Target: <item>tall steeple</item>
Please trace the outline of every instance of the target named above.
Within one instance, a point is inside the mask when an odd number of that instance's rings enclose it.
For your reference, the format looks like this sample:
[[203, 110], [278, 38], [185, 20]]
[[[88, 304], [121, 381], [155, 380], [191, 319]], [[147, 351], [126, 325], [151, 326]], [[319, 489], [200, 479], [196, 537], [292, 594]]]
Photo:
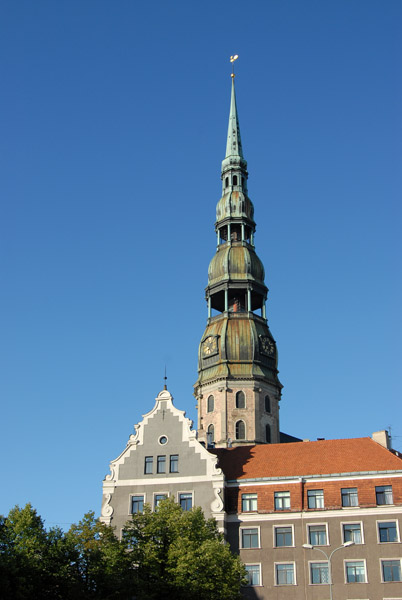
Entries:
[[195, 386], [198, 410], [198, 438], [207, 444], [219, 447], [260, 443], [276, 443], [280, 441], [279, 426], [279, 403], [282, 387], [277, 376], [277, 352], [275, 342], [268, 328], [265, 305], [268, 290], [264, 282], [264, 268], [255, 251], [254, 244], [255, 223], [253, 205], [247, 194], [247, 163], [243, 155], [236, 101], [234, 78], [233, 72], [228, 132], [225, 157], [222, 163], [222, 196], [217, 205], [215, 229], [217, 234], [217, 250], [209, 266], [206, 293], [208, 308], [207, 325], [199, 347], [198, 370], [198, 379]]

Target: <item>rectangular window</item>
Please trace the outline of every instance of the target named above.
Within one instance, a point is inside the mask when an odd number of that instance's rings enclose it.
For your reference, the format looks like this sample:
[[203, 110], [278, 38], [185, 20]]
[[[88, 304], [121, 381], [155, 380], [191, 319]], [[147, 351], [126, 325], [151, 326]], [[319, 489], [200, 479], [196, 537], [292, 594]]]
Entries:
[[325, 524], [321, 524], [319, 525], [312, 525], [308, 526], [309, 538], [309, 543], [314, 546], [327, 545], [327, 529]]
[[392, 521], [388, 522], [378, 522], [379, 541], [380, 543], [395, 542], [399, 542], [398, 536], [397, 525], [396, 521]]
[[293, 546], [293, 530], [291, 526], [284, 526], [282, 527], [275, 527], [275, 546], [278, 547]]
[[242, 512], [252, 512], [257, 511], [257, 494], [251, 493], [245, 493], [247, 494], [242, 494]]
[[329, 570], [327, 562], [316, 562], [314, 563], [310, 563], [310, 579], [312, 584], [329, 584]]
[[345, 561], [346, 579], [347, 583], [365, 583], [366, 581], [365, 565], [364, 561], [359, 560], [359, 561]]
[[360, 523], [343, 523], [343, 543], [350, 541], [354, 542], [356, 544], [362, 544], [362, 529]]
[[144, 496], [142, 495], [135, 495], [137, 496], [132, 496], [131, 501], [131, 513], [133, 514], [138, 513], [142, 513], [143, 512], [144, 500]]
[[322, 490], [308, 490], [307, 494], [308, 498], [308, 508], [311, 509], [320, 509], [324, 508], [324, 491]]
[[382, 571], [383, 581], [386, 582], [398, 581], [402, 581], [401, 574], [401, 563], [400, 559], [396, 559], [392, 560], [382, 560]]
[[386, 486], [376, 486], [375, 490], [376, 492], [376, 501], [377, 505], [384, 505], [393, 504], [393, 498], [392, 487], [393, 486], [390, 485]]
[[358, 506], [358, 495], [357, 488], [342, 488], [341, 490], [342, 506], [345, 507], [351, 507]]
[[260, 574], [261, 569], [259, 564], [255, 565], [245, 565], [246, 573], [246, 577], [248, 581], [248, 585], [251, 586], [257, 586], [261, 585], [261, 572]]
[[241, 530], [241, 548], [259, 548], [259, 532], [258, 528], [245, 528]]
[[188, 511], [192, 509], [192, 493], [180, 493], [179, 496], [179, 503], [181, 507], [184, 511]]
[[295, 580], [294, 563], [290, 563], [286, 564], [276, 564], [276, 585], [291, 585], [295, 584]]
[[153, 472], [153, 457], [151, 456], [146, 456], [145, 459], [144, 473], [147, 474], [152, 474]]
[[154, 499], [154, 508], [156, 509], [160, 503], [161, 502], [167, 498], [167, 494], [155, 494]]
[[286, 491], [282, 492], [275, 492], [274, 495], [275, 506], [275, 510], [289, 510], [291, 505], [290, 504], [290, 493], [289, 491]]
[[166, 456], [162, 456], [162, 455], [157, 457], [157, 474], [166, 473]]
[[179, 470], [179, 457], [176, 453], [175, 455], [170, 455], [170, 473], [177, 473]]

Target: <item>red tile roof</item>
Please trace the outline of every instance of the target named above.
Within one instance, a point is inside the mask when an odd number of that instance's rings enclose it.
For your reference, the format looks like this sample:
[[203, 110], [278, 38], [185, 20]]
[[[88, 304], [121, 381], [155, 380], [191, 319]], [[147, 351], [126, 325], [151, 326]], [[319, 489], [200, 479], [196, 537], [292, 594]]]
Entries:
[[211, 451], [219, 457], [219, 464], [228, 480], [279, 477], [304, 476], [321, 474], [350, 473], [376, 471], [402, 471], [402, 459], [370, 438], [357, 438], [353, 439], [323, 440], [318, 441], [247, 446], [228, 449], [215, 449]]

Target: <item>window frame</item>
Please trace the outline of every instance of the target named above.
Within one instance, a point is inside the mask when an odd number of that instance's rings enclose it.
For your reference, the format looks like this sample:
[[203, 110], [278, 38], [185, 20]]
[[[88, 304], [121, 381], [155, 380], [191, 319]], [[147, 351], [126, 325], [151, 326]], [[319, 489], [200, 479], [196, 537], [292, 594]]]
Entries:
[[[169, 456], [169, 473], [179, 473], [179, 454], [172, 454], [170, 455]], [[177, 470], [172, 470], [172, 465], [175, 464], [177, 465]], [[177, 461], [176, 459], [177, 456]]]
[[[388, 557], [386, 558], [382, 558], [380, 559], [381, 581], [383, 583], [400, 583], [402, 580], [402, 561], [401, 557]], [[385, 579], [384, 574], [384, 568], [383, 563], [388, 562], [399, 562], [400, 578], [401, 579]]]
[[[235, 424], [235, 440], [242, 441], [240, 440], [245, 440], [247, 439], [246, 430], [246, 425], [244, 420], [242, 419], [238, 419]], [[238, 425], [239, 427], [241, 423], [242, 424], [244, 429], [244, 434], [241, 438], [240, 433], [238, 433]]]
[[243, 563], [246, 568], [246, 573], [247, 571], [247, 567], [258, 567], [259, 583], [257, 584], [249, 583], [249, 582], [244, 586], [247, 587], [261, 587], [262, 585], [262, 574], [261, 563]]
[[[208, 398], [207, 399], [207, 413], [212, 413], [214, 410], [215, 400], [213, 394], [209, 394]], [[212, 397], [212, 401], [210, 403], [210, 401]], [[212, 404], [212, 409], [211, 407]]]
[[[324, 491], [324, 489], [308, 489], [307, 492], [307, 505], [309, 510], [321, 510], [325, 508]], [[314, 499], [314, 506], [310, 506], [310, 499]], [[318, 494], [313, 494], [316, 492], [321, 492], [321, 493], [320, 497]], [[320, 504], [322, 499], [322, 506], [318, 506], [317, 504]], [[319, 499], [319, 502], [317, 503], [317, 499]]]
[[[344, 571], [345, 583], [348, 584], [361, 584], [363, 583], [368, 584], [366, 559], [360, 558], [355, 558], [353, 559], [344, 559]], [[347, 568], [348, 564], [352, 564], [350, 563], [363, 563], [364, 571], [364, 581], [349, 581], [348, 578], [348, 573]]]
[[[291, 510], [291, 497], [290, 490], [286, 490], [284, 491], [274, 491], [274, 510], [280, 512]], [[283, 504], [283, 499], [288, 499], [289, 503], [289, 506], [282, 506], [278, 507], [277, 505], [277, 501], [281, 500], [282, 501], [278, 504]], [[279, 494], [287, 494], [287, 496], [279, 496]]]
[[[146, 502], [146, 496], [145, 492], [140, 492], [138, 493], [131, 493], [129, 496], [129, 515], [137, 514], [141, 514], [143, 511], [144, 506]], [[138, 498], [140, 497], [144, 498], [143, 499], [142, 504], [143, 506], [142, 511], [136, 511], [135, 514], [132, 510], [133, 498]]]
[[[378, 520], [376, 521], [377, 525], [377, 540], [379, 544], [387, 544], [400, 543], [400, 538], [399, 523], [398, 519], [381, 519], [383, 520]], [[384, 523], [394, 523], [395, 525], [396, 533], [396, 537], [397, 539], [393, 541], [381, 541], [380, 536], [380, 525]]]
[[[283, 561], [279, 562], [274, 562], [275, 585], [276, 586], [284, 586], [297, 585], [296, 572], [296, 565], [295, 561]], [[279, 583], [278, 578], [278, 566], [282, 566], [280, 565], [292, 565], [293, 567], [293, 582], [291, 583]]]
[[[260, 526], [246, 526], [244, 525], [239, 527], [239, 548], [242, 549], [248, 550], [249, 549], [256, 549], [261, 548], [261, 537]], [[257, 534], [257, 545], [255, 546], [244, 546], [243, 541], [243, 532], [249, 530], [256, 530]]]
[[[177, 505], [178, 503], [181, 507], [183, 511], [187, 512], [191, 510], [194, 506], [194, 492], [192, 491], [187, 491], [189, 490], [185, 491], [179, 491], [177, 494]], [[188, 508], [183, 508], [181, 505], [181, 497], [182, 495], [191, 496], [191, 506], [188, 510]]]
[[[288, 548], [295, 547], [295, 542], [294, 525], [285, 523], [284, 524], [280, 523], [282, 524], [275, 524], [273, 527], [273, 547], [276, 548]], [[282, 528], [290, 528], [291, 530], [291, 544], [282, 545], [278, 545], [277, 542], [277, 530]]]
[[[236, 409], [243, 410], [247, 408], [246, 395], [244, 391], [242, 390], [238, 390], [235, 395], [235, 407]], [[239, 406], [242, 402], [239, 402], [239, 398], [241, 398], [243, 400], [243, 406]]]
[[[329, 561], [327, 560], [322, 560], [318, 559], [320, 560], [310, 560], [308, 561], [309, 569], [309, 584], [312, 585], [329, 585], [330, 583], [330, 579], [331, 577], [329, 567]], [[326, 565], [327, 569], [327, 573], [328, 581], [326, 582], [313, 582], [312, 566], [317, 564], [324, 565]]]
[[[315, 523], [310, 523], [306, 524], [307, 530], [307, 537], [308, 543], [314, 546], [320, 547], [323, 546], [330, 546], [329, 537], [329, 531], [328, 524], [327, 522], [323, 522], [317, 523], [313, 522]], [[310, 528], [312, 527], [322, 527], [325, 529], [325, 533], [326, 543], [322, 544], [314, 543], [311, 541], [310, 532]], [[317, 562], [319, 561], [315, 561], [313, 562]]]
[[[393, 489], [392, 485], [384, 485], [382, 486], [375, 486], [376, 505], [379, 506], [389, 506], [394, 504], [393, 495]], [[379, 502], [379, 497], [380, 493], [384, 495], [384, 502]], [[391, 502], [387, 502], [387, 495], [390, 491], [390, 494]]]
[[[254, 513], [258, 512], [258, 494], [254, 492], [245, 492], [241, 494], [241, 512], [244, 513]], [[245, 510], [244, 507], [244, 502], [248, 502], [252, 501], [255, 500], [255, 509], [253, 508]], [[245, 497], [248, 496], [247, 498]]]
[[[145, 456], [144, 459], [144, 475], [153, 475], [153, 456]], [[150, 471], [149, 469], [150, 466]]]
[[[358, 487], [351, 487], [349, 488], [341, 488], [341, 502], [342, 508], [354, 508], [359, 507]], [[352, 496], [356, 495], [356, 504], [344, 504], [344, 498], [349, 498], [349, 500]], [[353, 493], [354, 494], [350, 493], [347, 494], [343, 492], [352, 492], [353, 489]], [[354, 493], [355, 490], [355, 495]]]
[[[162, 500], [167, 499], [169, 498], [169, 493], [166, 491], [160, 491], [156, 492], [153, 492], [153, 497], [152, 508], [154, 512], [156, 510], [158, 505], [155, 504], [157, 495], [158, 496], [165, 496]], [[162, 501], [161, 499], [158, 503], [158, 504]]]
[[166, 474], [166, 463], [167, 463], [166, 459], [166, 455], [157, 455], [157, 459], [156, 464], [157, 465], [156, 474]]
[[361, 521], [343, 521], [340, 523], [341, 527], [341, 538], [344, 544], [347, 541], [345, 537], [344, 526], [347, 525], [359, 525], [360, 527], [360, 531], [361, 541], [359, 542], [354, 542], [356, 546], [357, 545], [362, 545], [365, 543], [364, 538], [364, 533], [363, 522]]

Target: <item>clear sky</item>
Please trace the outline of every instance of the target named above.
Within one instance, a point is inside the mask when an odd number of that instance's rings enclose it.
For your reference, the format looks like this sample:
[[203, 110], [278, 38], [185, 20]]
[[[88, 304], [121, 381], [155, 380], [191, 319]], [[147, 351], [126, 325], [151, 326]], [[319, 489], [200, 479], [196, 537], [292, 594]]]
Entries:
[[2, 83], [0, 147], [1, 248], [0, 252], [1, 454], [3, 478], [0, 513], [30, 501], [49, 525], [77, 522], [88, 509], [100, 510], [102, 480], [109, 471], [109, 462], [120, 454], [140, 417], [151, 409], [163, 383], [164, 365], [176, 406], [196, 418], [192, 388], [197, 376], [197, 349], [208, 316], [204, 296], [208, 264], [215, 251], [215, 207], [221, 193], [220, 168], [225, 149], [230, 96], [230, 54], [238, 53], [236, 87], [243, 147], [249, 167], [249, 192], [255, 207], [257, 252], [265, 266], [269, 297], [267, 307], [270, 328], [278, 344], [280, 377], [284, 387], [281, 408], [281, 430], [305, 438], [361, 437], [391, 426], [395, 447], [402, 449], [401, 353], [401, 109], [402, 3], [398, 0], [332, 0], [191, 1], [19, 0], [0, 4], [0, 79]]

